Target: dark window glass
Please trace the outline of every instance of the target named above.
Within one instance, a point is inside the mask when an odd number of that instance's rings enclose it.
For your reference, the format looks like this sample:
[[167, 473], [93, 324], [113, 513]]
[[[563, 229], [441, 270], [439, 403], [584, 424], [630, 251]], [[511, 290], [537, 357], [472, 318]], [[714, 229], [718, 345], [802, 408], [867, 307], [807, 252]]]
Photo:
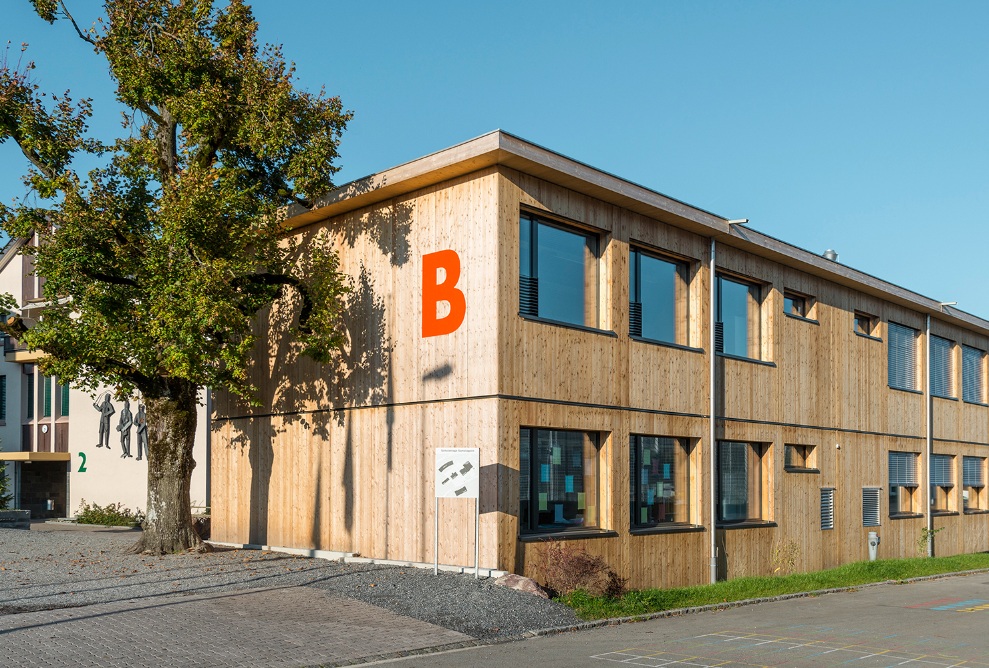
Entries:
[[7, 392], [6, 375], [0, 375], [0, 420], [6, 420], [7, 416]]
[[804, 297], [795, 295], [794, 294], [784, 293], [784, 311], [785, 313], [802, 317], [806, 317], [807, 313], [806, 304], [806, 300]]
[[875, 319], [871, 316], [860, 313], [855, 313], [854, 318], [854, 332], [868, 336], [873, 336]]
[[719, 276], [717, 280], [717, 320], [720, 324], [722, 341], [721, 352], [735, 356], [757, 358], [759, 347], [759, 320], [757, 294], [757, 287]]
[[633, 527], [646, 527], [672, 523], [689, 524], [689, 476], [688, 451], [680, 439], [632, 435], [631, 440], [631, 518]]
[[763, 519], [762, 504], [762, 459], [766, 454], [768, 446], [747, 443], [723, 441], [718, 443], [718, 520], [725, 523]]
[[520, 216], [520, 313], [562, 322], [593, 327], [598, 326], [597, 309], [597, 238], [592, 235], [546, 223], [528, 216]]
[[584, 432], [522, 428], [520, 442], [520, 527], [523, 532], [554, 532], [575, 529], [599, 528], [598, 476], [598, 436]]
[[[658, 341], [687, 344], [686, 340], [681, 342], [677, 334], [678, 324], [678, 303], [685, 305], [686, 294], [677, 294], [684, 291], [683, 280], [685, 268], [682, 264], [648, 255], [639, 251], [631, 251], [630, 294], [633, 311], [637, 309], [641, 317], [637, 320], [633, 318], [631, 334]], [[679, 318], [686, 318], [685, 308], [681, 308], [684, 312]]]
[[33, 373], [26, 376], [26, 419], [34, 419], [35, 395], [35, 378]]

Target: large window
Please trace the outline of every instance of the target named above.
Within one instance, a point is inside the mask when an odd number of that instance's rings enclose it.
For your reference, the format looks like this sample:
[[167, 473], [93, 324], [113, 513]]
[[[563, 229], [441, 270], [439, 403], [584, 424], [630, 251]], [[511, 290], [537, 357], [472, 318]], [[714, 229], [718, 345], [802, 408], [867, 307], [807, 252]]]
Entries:
[[985, 476], [986, 458], [965, 456], [963, 460], [963, 490], [962, 494], [964, 511], [985, 511], [987, 507], [985, 501]]
[[954, 457], [949, 455], [931, 454], [930, 459], [930, 473], [929, 477], [931, 501], [931, 510], [941, 512], [954, 511], [951, 492], [954, 486]]
[[918, 487], [917, 472], [917, 454], [908, 452], [891, 452], [888, 457], [889, 499], [890, 509], [890, 516], [918, 513], [918, 508], [916, 491]]
[[916, 354], [917, 330], [891, 322], [888, 325], [888, 384], [891, 388], [917, 391], [917, 373]]
[[600, 522], [598, 472], [599, 435], [595, 433], [529, 428], [522, 428], [520, 444], [520, 528], [523, 533], [556, 532], [577, 529], [596, 529]]
[[717, 502], [719, 523], [726, 524], [750, 521], [768, 521], [768, 492], [769, 448], [768, 444], [721, 441], [718, 445], [718, 495]]
[[521, 214], [520, 222], [520, 314], [589, 327], [598, 327], [598, 239], [596, 235], [551, 223], [527, 214]]
[[947, 339], [932, 335], [930, 339], [931, 353], [930, 386], [932, 396], [947, 398], [954, 398], [953, 385], [952, 342]]
[[759, 286], [747, 283], [726, 276], [718, 275], [717, 280], [716, 346], [717, 352], [756, 359], [761, 358], [760, 325], [760, 314], [761, 290]]
[[638, 528], [690, 523], [690, 499], [689, 443], [684, 439], [632, 435], [631, 440], [630, 472], [631, 512], [631, 525]]
[[630, 254], [630, 335], [652, 340], [688, 345], [687, 265], [683, 262], [662, 258], [633, 249]]
[[962, 350], [962, 392], [964, 401], [974, 403], [986, 403], [984, 366], [986, 353], [978, 349], [963, 345]]

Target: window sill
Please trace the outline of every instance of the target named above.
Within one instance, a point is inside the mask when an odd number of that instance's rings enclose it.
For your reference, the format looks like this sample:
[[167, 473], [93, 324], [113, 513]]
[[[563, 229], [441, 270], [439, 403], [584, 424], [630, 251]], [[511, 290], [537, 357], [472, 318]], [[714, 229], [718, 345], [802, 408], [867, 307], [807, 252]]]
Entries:
[[937, 510], [932, 510], [931, 514], [933, 518], [934, 517], [955, 516], [959, 515], [959, 511]]
[[923, 518], [925, 515], [918, 513], [898, 513], [896, 514], [891, 514], [889, 517], [890, 520], [897, 520], [912, 519]]
[[945, 396], [937, 395], [933, 395], [932, 393], [932, 398], [946, 400], [956, 402], [960, 400], [956, 397]]
[[703, 526], [684, 524], [670, 524], [666, 525], [660, 525], [648, 527], [634, 527], [629, 531], [630, 535], [637, 536], [679, 533], [705, 532], [706, 528]]
[[704, 349], [671, 342], [667, 342], [634, 335], [630, 335], [631, 340], [646, 344], [655, 345], [672, 348], [689, 352], [704, 353]]
[[989, 510], [977, 509], [966, 509], [963, 514], [968, 515], [980, 515], [989, 514]]
[[550, 325], [585, 331], [591, 333], [599, 334], [614, 338], [618, 337], [616, 332], [609, 330], [605, 330], [578, 324], [554, 320], [520, 313], [519, 316], [524, 320]]
[[923, 392], [919, 390], [895, 387], [888, 384], [888, 388], [897, 391], [918, 395], [923, 395]]
[[853, 330], [853, 332], [856, 336], [867, 339], [873, 341], [882, 342], [883, 340], [882, 338], [866, 334], [859, 332]]
[[735, 355], [727, 353], [719, 352], [717, 356], [728, 359], [732, 359], [775, 368], [777, 366], [775, 362], [765, 361], [747, 357]]
[[587, 529], [575, 530], [553, 532], [535, 533], [527, 533], [519, 535], [519, 540], [524, 543], [533, 542], [541, 542], [555, 540], [568, 540], [618, 537], [619, 533], [609, 530]]
[[784, 471], [788, 473], [816, 474], [820, 474], [820, 469], [814, 468], [788, 467], [784, 467]]
[[795, 314], [788, 313], [784, 312], [784, 315], [789, 318], [800, 321], [815, 325], [820, 325], [818, 320]]
[[772, 521], [752, 520], [746, 520], [738, 522], [726, 524], [720, 523], [716, 525], [716, 529], [727, 530], [741, 529], [762, 528], [769, 528], [778, 527], [777, 523]]
[[963, 404], [964, 403], [972, 405], [985, 407], [989, 407], [989, 404], [977, 401], [963, 400]]

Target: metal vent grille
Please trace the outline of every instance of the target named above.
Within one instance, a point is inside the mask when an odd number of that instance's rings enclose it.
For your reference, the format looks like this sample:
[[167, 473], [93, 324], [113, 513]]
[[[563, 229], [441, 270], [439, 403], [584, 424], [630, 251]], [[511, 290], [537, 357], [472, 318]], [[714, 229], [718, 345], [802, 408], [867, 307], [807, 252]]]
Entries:
[[534, 316], [538, 316], [538, 278], [532, 277], [520, 276], [519, 280], [520, 284], [520, 313], [523, 315]]
[[834, 527], [834, 489], [830, 488], [822, 488], [820, 491], [820, 525], [822, 530], [832, 530]]
[[718, 320], [715, 324], [715, 351], [718, 353], [724, 353], [724, 323]]
[[880, 526], [880, 495], [881, 489], [877, 488], [863, 488], [862, 493], [863, 521], [863, 526], [867, 527]]
[[635, 336], [642, 336], [642, 303], [633, 301], [629, 303], [630, 325], [630, 335]]

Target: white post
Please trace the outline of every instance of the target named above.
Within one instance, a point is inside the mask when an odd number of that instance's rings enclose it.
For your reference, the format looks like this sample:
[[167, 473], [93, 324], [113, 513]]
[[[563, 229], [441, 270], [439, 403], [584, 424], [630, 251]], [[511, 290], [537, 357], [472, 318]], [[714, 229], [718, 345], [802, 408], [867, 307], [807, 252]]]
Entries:
[[929, 313], [926, 317], [926, 329], [925, 350], [926, 354], [924, 391], [925, 409], [925, 420], [926, 434], [923, 478], [921, 482], [921, 488], [925, 496], [927, 538], [926, 545], [928, 558], [933, 556], [933, 520], [931, 502], [930, 470], [933, 445], [932, 402], [930, 382], [931, 378], [931, 319]]
[[438, 519], [438, 514], [439, 500], [437, 496], [434, 500], [434, 575], [438, 575], [438, 528], [439, 524]]
[[479, 579], [479, 496], [473, 500], [475, 500], [475, 579]]

